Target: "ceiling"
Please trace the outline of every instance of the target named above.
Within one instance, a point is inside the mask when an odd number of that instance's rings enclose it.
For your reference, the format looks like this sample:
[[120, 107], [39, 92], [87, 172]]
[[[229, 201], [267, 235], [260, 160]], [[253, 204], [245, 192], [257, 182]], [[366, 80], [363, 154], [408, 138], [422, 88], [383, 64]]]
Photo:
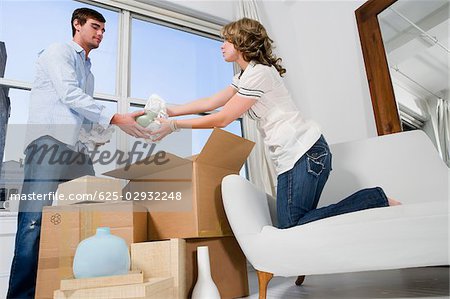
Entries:
[[[440, 97], [448, 100], [449, 94], [449, 35], [450, 21], [449, 23], [450, 0], [399, 0], [378, 16], [392, 78], [394, 83], [418, 98], [425, 99]], [[422, 33], [417, 27], [429, 34], [431, 38]], [[414, 24], [409, 23], [405, 18]], [[438, 40], [437, 44], [433, 39]]]

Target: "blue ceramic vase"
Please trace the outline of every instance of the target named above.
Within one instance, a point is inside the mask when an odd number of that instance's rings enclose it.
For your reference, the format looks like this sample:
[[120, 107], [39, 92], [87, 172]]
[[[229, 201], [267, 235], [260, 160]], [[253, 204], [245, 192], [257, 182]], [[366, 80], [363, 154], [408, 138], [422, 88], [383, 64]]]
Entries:
[[73, 271], [75, 278], [84, 278], [106, 276], [127, 274], [130, 267], [130, 257], [128, 247], [125, 241], [121, 238], [110, 233], [110, 227], [98, 227], [95, 235], [80, 242], [76, 250], [73, 265]]

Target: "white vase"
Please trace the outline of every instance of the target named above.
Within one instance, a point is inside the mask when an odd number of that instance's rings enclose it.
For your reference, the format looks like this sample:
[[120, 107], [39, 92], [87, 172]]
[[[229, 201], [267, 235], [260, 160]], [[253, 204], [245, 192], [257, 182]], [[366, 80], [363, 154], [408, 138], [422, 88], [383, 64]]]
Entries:
[[211, 275], [209, 255], [208, 246], [201, 246], [197, 248], [198, 278], [193, 290], [192, 299], [220, 299], [220, 294], [217, 287], [214, 282]]

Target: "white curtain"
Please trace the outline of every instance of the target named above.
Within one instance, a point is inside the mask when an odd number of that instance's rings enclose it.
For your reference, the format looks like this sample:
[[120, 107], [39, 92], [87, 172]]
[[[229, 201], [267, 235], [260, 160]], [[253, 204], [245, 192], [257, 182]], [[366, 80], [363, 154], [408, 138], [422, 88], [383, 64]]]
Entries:
[[[272, 163], [268, 157], [268, 151], [260, 134], [257, 129], [256, 122], [249, 118], [246, 113], [243, 118], [243, 128], [246, 138], [256, 143], [255, 147], [250, 155], [248, 159], [248, 164], [250, 179], [250, 181], [270, 195], [275, 196], [276, 194], [276, 172]], [[246, 17], [260, 21], [256, 0], [239, 0], [237, 14], [238, 18]]]
[[446, 164], [450, 167], [450, 105], [448, 97], [448, 93], [445, 99], [440, 98], [436, 100], [431, 100], [427, 101], [428, 110], [430, 114], [434, 132], [436, 137], [436, 142], [438, 150], [442, 158]]
[[256, 20], [260, 21], [260, 18], [258, 13], [257, 2], [256, 0], [239, 0], [238, 11], [238, 15], [237, 13], [238, 18], [242, 18], [245, 17]]

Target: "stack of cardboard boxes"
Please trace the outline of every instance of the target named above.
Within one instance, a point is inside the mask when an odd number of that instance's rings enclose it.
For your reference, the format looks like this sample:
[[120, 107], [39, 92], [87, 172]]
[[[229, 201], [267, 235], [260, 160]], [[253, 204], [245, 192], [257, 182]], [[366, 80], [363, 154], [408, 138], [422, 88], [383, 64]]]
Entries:
[[[181, 298], [190, 297], [197, 278], [196, 247], [201, 246], [209, 246], [211, 272], [222, 298], [234, 298], [248, 295], [247, 267], [245, 257], [233, 236], [223, 208], [220, 187], [222, 178], [229, 174], [238, 174], [255, 144], [249, 141], [219, 129], [215, 129], [199, 155], [186, 159], [167, 153], [165, 164], [138, 163], [104, 174], [117, 179], [100, 179], [106, 181], [93, 188], [83, 186], [99, 184], [99, 178], [82, 178], [60, 185], [59, 192], [74, 192], [74, 189], [82, 192], [95, 193], [104, 188], [114, 192], [115, 196], [109, 195], [110, 199], [117, 198], [117, 188], [121, 189], [121, 199], [128, 200], [110, 203], [80, 204], [44, 208], [43, 218], [36, 298], [53, 298], [53, 291], [60, 289], [60, 280], [72, 278], [71, 267], [77, 244], [83, 239], [94, 234], [95, 230], [98, 226], [110, 226], [112, 233], [124, 238], [131, 247], [132, 270], [143, 270], [144, 279], [169, 276], [174, 278], [174, 297]], [[161, 264], [161, 260], [178, 266], [170, 270]], [[122, 182], [121, 178], [128, 180], [127, 185], [122, 189]], [[162, 255], [158, 258], [148, 258], [152, 256], [158, 256], [158, 251]], [[106, 190], [101, 199], [106, 200]], [[168, 251], [163, 246], [167, 246], [172, 249]]]
[[76, 204], [67, 206], [45, 207], [43, 211], [42, 220], [37, 280], [36, 285], [36, 298], [53, 298], [53, 292], [59, 288], [61, 280], [73, 277], [72, 267], [76, 249], [79, 243], [86, 238], [94, 235], [97, 227], [111, 227], [111, 233], [124, 239], [129, 244], [146, 241], [148, 237], [147, 230], [147, 211], [145, 207], [133, 202], [123, 202], [118, 203]]

